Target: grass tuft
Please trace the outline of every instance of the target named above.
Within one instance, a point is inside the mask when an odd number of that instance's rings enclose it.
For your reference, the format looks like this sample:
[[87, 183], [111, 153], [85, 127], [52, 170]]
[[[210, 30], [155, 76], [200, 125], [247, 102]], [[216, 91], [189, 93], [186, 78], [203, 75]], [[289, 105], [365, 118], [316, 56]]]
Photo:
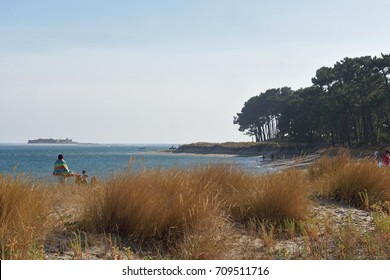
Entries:
[[270, 224], [278, 226], [285, 226], [285, 220], [294, 221], [303, 220], [307, 213], [309, 205], [309, 198], [310, 190], [304, 172], [296, 170], [289, 170], [282, 173], [276, 173], [257, 177], [249, 178], [243, 186], [239, 186], [234, 197], [231, 198], [230, 211], [234, 220], [244, 224], [253, 223], [253, 219], [261, 223], [265, 221]]
[[390, 173], [390, 168], [380, 168], [375, 161], [366, 159], [360, 160], [352, 159], [349, 155], [345, 154], [341, 156], [331, 159], [325, 157], [309, 169], [309, 175], [313, 179], [313, 174], [317, 173], [314, 184], [318, 192], [328, 198], [344, 202], [350, 205], [364, 209], [369, 209], [371, 206], [381, 202], [390, 201], [390, 190], [388, 180]]
[[94, 189], [94, 193], [86, 201], [81, 223], [82, 227], [87, 230], [100, 233], [107, 232], [115, 232], [122, 236], [128, 237], [140, 243], [160, 243], [163, 247], [168, 248], [178, 240], [183, 240], [184, 236], [194, 231], [199, 225], [212, 218], [217, 212], [217, 200], [212, 191], [215, 187], [213, 182], [202, 177], [198, 177], [196, 172], [188, 172], [178, 169], [172, 169], [167, 171], [157, 170], [131, 172], [117, 175], [99, 187]]
[[14, 179], [12, 175], [5, 176], [0, 174], [0, 227], [1, 259], [39, 259], [43, 258], [43, 241], [48, 228], [50, 211], [50, 206], [46, 197], [46, 193], [43, 186], [33, 184], [30, 180], [18, 176]]
[[228, 219], [246, 225], [255, 221], [259, 230], [264, 220], [276, 227], [284, 224], [285, 219], [297, 221], [305, 218], [308, 207], [308, 189], [303, 171], [289, 171], [285, 173], [260, 176], [245, 173], [235, 168], [225, 165], [211, 165], [191, 169], [186, 171], [176, 168], [169, 170], [153, 170], [131, 171], [116, 176], [94, 190], [85, 203], [81, 224], [83, 230], [99, 233], [114, 232], [132, 239], [141, 244], [148, 244], [160, 250], [168, 250], [170, 255], [174, 258], [199, 259], [221, 258], [222, 251], [212, 245], [217, 239], [222, 249], [229, 238], [220, 233], [220, 228], [225, 227]]

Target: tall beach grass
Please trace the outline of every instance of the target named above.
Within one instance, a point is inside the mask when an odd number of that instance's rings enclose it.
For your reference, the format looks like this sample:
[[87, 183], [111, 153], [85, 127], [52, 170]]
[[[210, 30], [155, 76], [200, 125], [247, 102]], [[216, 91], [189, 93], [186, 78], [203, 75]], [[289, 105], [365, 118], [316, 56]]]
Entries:
[[283, 226], [286, 220], [295, 221], [303, 220], [306, 216], [310, 203], [309, 199], [310, 189], [305, 174], [299, 170], [289, 170], [282, 173], [276, 173], [260, 176], [247, 176], [243, 183], [237, 186], [235, 194], [229, 198], [229, 203], [230, 213], [233, 220], [246, 225], [255, 223], [256, 224], [265, 222], [275, 226]]
[[221, 233], [219, 229], [223, 228], [227, 229], [231, 228], [230, 221], [244, 225], [255, 224], [260, 228], [260, 223], [265, 222], [275, 225], [282, 225], [285, 220], [299, 220], [304, 219], [308, 208], [308, 189], [303, 171], [292, 171], [282, 174], [275, 174], [258, 177], [227, 165], [211, 165], [185, 170], [174, 168], [170, 170], [145, 170], [137, 172], [130, 170], [126, 173], [117, 175], [98, 187], [86, 198], [84, 210], [81, 219], [82, 230], [99, 233], [108, 232], [114, 232], [138, 242], [149, 245], [160, 250], [167, 250], [171, 253], [173, 258], [221, 258], [221, 254], [216, 254], [219, 248], [225, 247], [223, 241], [228, 242], [228, 236]]
[[203, 183], [203, 178], [199, 178], [192, 173], [179, 169], [173, 169], [165, 171], [157, 169], [148, 171], [144, 170], [139, 172], [129, 171], [130, 173], [118, 174], [94, 189], [92, 194], [86, 198], [84, 210], [81, 219], [81, 225], [84, 230], [97, 233], [112, 232], [136, 242], [141, 246], [145, 245], [163, 250], [167, 250], [172, 253], [180, 242], [188, 241], [190, 237], [201, 229], [211, 229], [219, 214], [217, 196], [208, 190], [213, 188], [212, 182]]
[[4, 175], [0, 174], [0, 227], [1, 259], [38, 259], [43, 258], [43, 241], [50, 227], [50, 222], [49, 218], [51, 206], [46, 194], [44, 187], [38, 183], [38, 186], [30, 180], [20, 175], [15, 178], [11, 175]]
[[390, 168], [384, 167], [379, 167], [376, 161], [371, 159], [353, 159], [347, 152], [340, 156], [332, 158], [324, 157], [317, 163], [311, 166], [308, 171], [309, 176], [313, 182], [314, 188], [319, 194], [331, 199], [337, 200], [359, 208], [368, 209], [375, 204], [390, 201], [390, 186], [389, 182], [390, 174]]

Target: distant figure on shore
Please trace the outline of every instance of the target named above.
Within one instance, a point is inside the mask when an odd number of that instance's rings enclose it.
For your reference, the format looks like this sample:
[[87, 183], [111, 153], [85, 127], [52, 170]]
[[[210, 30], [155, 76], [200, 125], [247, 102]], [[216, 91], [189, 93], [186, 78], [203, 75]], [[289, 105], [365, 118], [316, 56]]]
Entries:
[[379, 167], [382, 167], [383, 163], [382, 165], [382, 159], [378, 151], [376, 150], [374, 153], [374, 158], [377, 163]]
[[384, 166], [388, 166], [389, 168], [390, 164], [390, 150], [386, 150], [385, 154], [382, 157], [382, 163]]
[[66, 178], [75, 176], [78, 174], [73, 174], [69, 169], [66, 162], [65, 163], [64, 156], [61, 154], [59, 154], [57, 159], [54, 164], [54, 167], [53, 176], [56, 176], [58, 179], [58, 183], [60, 184], [64, 184], [66, 179]]

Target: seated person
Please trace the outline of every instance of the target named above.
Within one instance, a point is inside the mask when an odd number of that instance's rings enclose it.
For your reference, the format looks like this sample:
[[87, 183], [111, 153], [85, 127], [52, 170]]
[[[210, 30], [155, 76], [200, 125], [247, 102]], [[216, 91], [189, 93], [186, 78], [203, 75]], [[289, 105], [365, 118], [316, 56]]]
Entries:
[[65, 179], [69, 177], [75, 176], [78, 174], [73, 174], [69, 169], [66, 163], [62, 154], [60, 154], [59, 156], [58, 154], [58, 159], [55, 161], [53, 175], [57, 177], [60, 184], [61, 182], [61, 184], [65, 183]]

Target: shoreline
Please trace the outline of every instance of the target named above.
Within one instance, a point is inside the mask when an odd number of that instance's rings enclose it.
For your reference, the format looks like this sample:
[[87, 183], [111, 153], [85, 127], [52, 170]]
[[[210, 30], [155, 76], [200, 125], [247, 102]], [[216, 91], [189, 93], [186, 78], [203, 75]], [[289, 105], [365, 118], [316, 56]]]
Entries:
[[387, 150], [390, 144], [384, 144], [372, 146], [360, 146], [356, 147], [336, 146], [326, 144], [308, 145], [273, 141], [271, 142], [237, 142], [215, 143], [200, 142], [183, 145], [172, 151], [165, 151], [174, 154], [180, 154], [201, 156], [226, 157], [245, 157], [262, 160], [260, 164], [262, 168], [269, 168], [281, 171], [292, 168], [304, 169], [313, 164], [323, 156], [333, 157], [341, 155], [345, 153], [350, 154], [351, 158], [356, 160], [368, 158], [376, 160], [374, 154], [376, 150], [380, 154]]
[[379, 151], [380, 154], [389, 148], [390, 144], [385, 144], [369, 146], [364, 146], [348, 147], [340, 145], [334, 146], [327, 144], [308, 145], [285, 142], [269, 141], [271, 142], [234, 142], [216, 143], [200, 142], [188, 144], [185, 144], [172, 151], [165, 151], [175, 154], [215, 155], [250, 157], [265, 157], [277, 159], [291, 159], [304, 156], [317, 155], [322, 155], [335, 156], [345, 152], [349, 152], [353, 158], [373, 157], [375, 151]]
[[[317, 152], [316, 154], [315, 152], [308, 154], [292, 155], [288, 155], [284, 154], [280, 156], [277, 152], [271, 153], [263, 156], [255, 153], [251, 154], [247, 153], [241, 154], [233, 154], [213, 153], [201, 152], [203, 153], [185, 152], [177, 152], [169, 150], [164, 150], [162, 151], [151, 152], [147, 154], [160, 155], [164, 155], [168, 154], [174, 156], [182, 156], [180, 155], [191, 156], [205, 157], [216, 158], [249, 158], [255, 160], [257, 159], [260, 160], [259, 167], [266, 169], [276, 169], [280, 171], [285, 170], [291, 168], [306, 168], [320, 158], [321, 154]], [[273, 158], [269, 155], [274, 154]]]
[[284, 142], [237, 142], [215, 143], [199, 142], [197, 143], [185, 144], [171, 152], [174, 153], [208, 154], [215, 154], [232, 155], [246, 157], [260, 157], [273, 159], [288, 158], [292, 158], [308, 154], [315, 154], [327, 147], [324, 145], [310, 145], [296, 144]]

